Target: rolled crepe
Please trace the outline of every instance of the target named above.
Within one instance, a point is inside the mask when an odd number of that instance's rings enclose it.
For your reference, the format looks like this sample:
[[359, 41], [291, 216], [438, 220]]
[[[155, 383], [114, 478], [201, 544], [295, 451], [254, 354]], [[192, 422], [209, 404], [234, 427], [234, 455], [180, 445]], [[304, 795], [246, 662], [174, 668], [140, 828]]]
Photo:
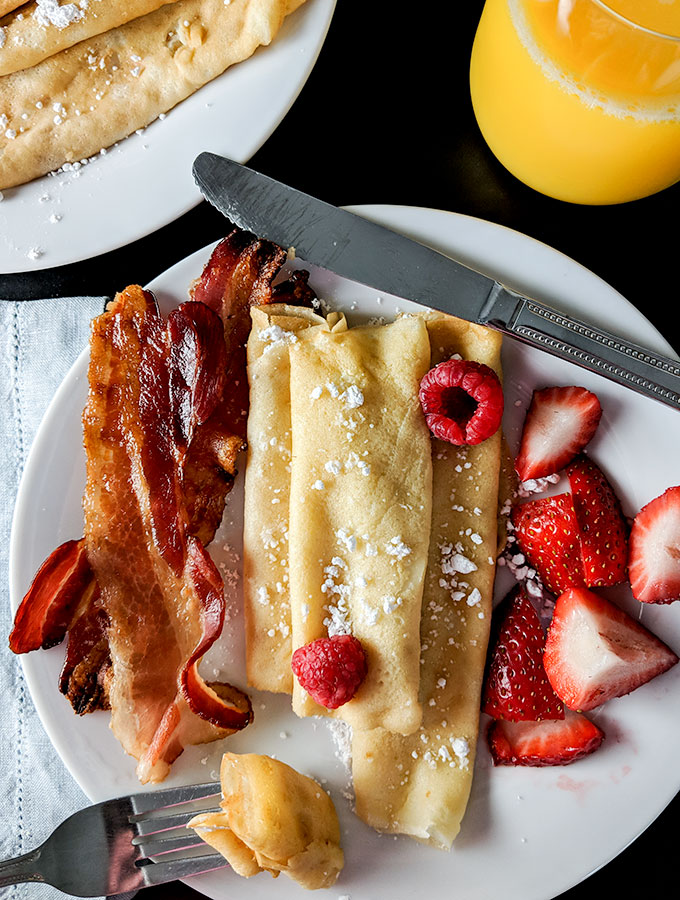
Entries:
[[245, 483], [244, 522], [244, 599], [246, 630], [247, 683], [256, 689], [292, 693], [291, 665], [292, 644], [289, 587], [288, 545], [291, 455], [290, 384], [289, 348], [301, 331], [311, 327], [337, 332], [347, 329], [345, 317], [332, 312], [327, 320], [308, 309], [273, 304], [251, 310], [252, 326], [247, 346], [250, 401], [248, 421], [248, 453]]
[[8, 14], [15, 10], [19, 9], [26, 0], [0, 0], [0, 17], [3, 17]]
[[[441, 848], [449, 848], [460, 827], [471, 786], [479, 719], [480, 696], [491, 615], [496, 553], [501, 431], [478, 446], [460, 448], [434, 439], [432, 445], [433, 483], [432, 525], [420, 627], [421, 650], [420, 697], [424, 716], [418, 732], [406, 737], [380, 729], [353, 732], [352, 764], [357, 814], [377, 830], [405, 834]], [[500, 338], [496, 333], [438, 313], [427, 318], [432, 347], [432, 364], [456, 354], [488, 364], [500, 374]]]
[[[28, 3], [15, 14], [0, 22], [4, 35], [0, 52], [0, 76], [33, 66], [58, 52], [153, 11], [175, 0], [117, 0], [88, 0], [87, 4], [82, 6], [76, 2], [66, 2], [58, 6], [52, 1], [46, 6], [37, 2]], [[0, 2], [0, 15], [3, 6]]]
[[419, 629], [422, 594], [429, 541], [432, 489], [430, 438], [418, 399], [418, 384], [429, 367], [430, 353], [426, 324], [421, 317], [406, 317], [390, 325], [358, 327], [341, 333], [313, 328], [300, 333], [298, 343], [290, 345], [290, 385], [293, 458], [290, 491], [289, 557], [293, 647], [297, 648], [325, 635], [349, 632], [360, 640], [367, 655], [368, 673], [354, 698], [334, 711], [316, 705], [295, 680], [293, 691], [293, 710], [300, 716], [327, 714], [343, 719], [356, 729], [383, 728], [406, 735], [418, 728], [422, 716], [419, 700]]
[[199, 0], [179, 0], [51, 56], [33, 67], [0, 77], [0, 189], [20, 184], [70, 163], [89, 157], [145, 126], [226, 70], [231, 65], [250, 57], [258, 46], [271, 43], [286, 16], [304, 0]]

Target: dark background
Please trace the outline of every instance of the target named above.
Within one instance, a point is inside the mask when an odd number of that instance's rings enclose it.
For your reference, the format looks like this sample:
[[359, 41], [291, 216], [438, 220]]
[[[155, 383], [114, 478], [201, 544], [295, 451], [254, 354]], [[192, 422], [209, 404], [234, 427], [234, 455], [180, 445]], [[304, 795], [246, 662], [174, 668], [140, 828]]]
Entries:
[[[488, 151], [477, 129], [468, 95], [468, 58], [483, 2], [399, 4], [368, 3], [363, 0], [339, 0], [330, 31], [313, 72], [287, 117], [249, 164], [263, 172], [337, 205], [382, 203], [440, 208], [487, 219], [525, 233], [562, 251], [609, 282], [648, 317], [676, 349], [680, 349], [677, 314], [678, 212], [680, 184], [651, 198], [620, 206], [591, 208], [564, 204], [538, 194], [511, 177]], [[76, 295], [110, 295], [129, 283], [145, 283], [180, 259], [223, 235], [223, 219], [205, 202], [181, 218], [132, 245], [79, 264], [28, 274], [0, 276], [0, 298], [15, 299]], [[678, 796], [660, 817], [634, 844], [588, 880], [560, 896], [560, 900], [589, 900], [616, 893], [623, 897], [646, 896], [651, 888], [657, 896], [679, 896], [675, 868], [680, 800]], [[181, 884], [146, 890], [143, 900], [198, 900], [199, 895]]]

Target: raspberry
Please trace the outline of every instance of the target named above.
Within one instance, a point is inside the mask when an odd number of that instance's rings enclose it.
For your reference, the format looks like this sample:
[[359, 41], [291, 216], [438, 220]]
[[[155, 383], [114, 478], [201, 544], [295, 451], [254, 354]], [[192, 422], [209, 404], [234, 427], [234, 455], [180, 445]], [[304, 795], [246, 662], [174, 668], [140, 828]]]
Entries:
[[293, 654], [291, 662], [293, 671], [300, 684], [318, 704], [329, 709], [335, 709], [352, 699], [367, 672], [366, 660], [363, 648], [359, 640], [351, 635], [342, 634], [326, 638], [319, 639], [297, 649]]
[[428, 427], [435, 437], [456, 445], [477, 445], [494, 434], [501, 424], [504, 403], [501, 384], [495, 372], [487, 366], [473, 361], [451, 359], [440, 363], [427, 373], [420, 382], [419, 396]]

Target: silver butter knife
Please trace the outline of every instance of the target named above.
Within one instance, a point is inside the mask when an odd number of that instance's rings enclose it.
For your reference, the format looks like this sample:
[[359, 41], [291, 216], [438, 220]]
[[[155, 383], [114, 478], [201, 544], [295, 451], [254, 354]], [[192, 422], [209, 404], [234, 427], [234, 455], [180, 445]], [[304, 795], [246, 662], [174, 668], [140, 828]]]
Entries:
[[465, 265], [394, 231], [303, 193], [233, 161], [211, 153], [201, 153], [194, 162], [193, 175], [205, 198], [236, 225], [286, 248], [294, 246], [296, 256], [339, 275], [377, 289], [489, 327], [594, 372], [680, 410], [680, 363], [524, 296]]

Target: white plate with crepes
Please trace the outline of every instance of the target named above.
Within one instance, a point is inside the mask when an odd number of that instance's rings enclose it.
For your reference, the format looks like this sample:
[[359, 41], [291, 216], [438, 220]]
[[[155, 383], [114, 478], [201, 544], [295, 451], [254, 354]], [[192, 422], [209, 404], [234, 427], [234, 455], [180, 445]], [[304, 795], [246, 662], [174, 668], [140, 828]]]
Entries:
[[268, 139], [293, 104], [313, 68], [328, 31], [336, 0], [309, 0], [287, 17], [270, 45], [259, 48], [251, 57], [233, 66], [144, 129], [117, 143], [103, 154], [70, 168], [3, 191], [0, 206], [0, 273], [32, 271], [77, 262], [121, 247], [161, 228], [198, 204], [202, 198], [191, 176], [191, 164], [196, 155], [207, 148], [245, 163]]
[[[481, 730], [472, 794], [460, 833], [449, 853], [423, 846], [405, 837], [381, 836], [362, 823], [352, 812], [350, 780], [342, 753], [323, 720], [295, 718], [288, 696], [251, 692], [256, 720], [247, 729], [223, 742], [190, 748], [175, 762], [166, 785], [216, 780], [222, 751], [267, 753], [318, 779], [329, 791], [339, 812], [346, 865], [333, 891], [356, 900], [389, 900], [421, 897], [424, 884], [432, 900], [456, 895], [471, 900], [502, 896], [508, 900], [547, 900], [568, 889], [614, 857], [654, 820], [680, 788], [676, 749], [680, 741], [680, 665], [625, 697], [610, 701], [588, 715], [605, 731], [606, 740], [594, 754], [568, 766], [544, 768], [494, 767]], [[655, 329], [633, 306], [603, 281], [562, 254], [519, 233], [483, 221], [446, 212], [405, 207], [366, 206], [352, 209], [484, 270], [515, 289], [670, 356], [674, 352]], [[604, 415], [588, 452], [606, 471], [629, 517], [677, 481], [677, 448], [680, 443], [680, 416], [673, 410], [544, 353], [508, 340], [504, 346], [505, 432], [514, 451], [533, 388], [556, 384], [582, 384], [600, 397]], [[15, 609], [40, 564], [59, 543], [83, 534], [81, 499], [85, 478], [80, 419], [87, 392], [87, 353], [83, 352], [57, 392], [33, 445], [19, 493], [11, 542], [11, 595]], [[133, 759], [126, 757], [108, 727], [108, 714], [99, 712], [77, 719], [56, 686], [64, 652], [60, 647], [22, 657], [29, 688], [45, 728], [67, 767], [92, 801], [140, 790]], [[224, 576], [230, 616], [223, 636], [209, 654], [216, 675], [245, 687], [240, 575], [242, 476], [228, 498], [223, 523], [210, 549]], [[350, 324], [411, 309], [415, 306], [308, 266], [318, 296], [346, 314]], [[302, 898], [304, 890], [283, 876], [275, 881], [265, 873], [245, 882], [226, 869], [192, 879], [191, 886], [212, 898]], [[607, 593], [677, 652], [680, 648], [680, 603], [664, 606], [640, 605], [624, 585]], [[151, 283], [164, 311], [186, 299], [189, 283], [199, 275], [211, 249], [206, 247], [175, 266]], [[509, 587], [498, 582], [497, 597]]]

